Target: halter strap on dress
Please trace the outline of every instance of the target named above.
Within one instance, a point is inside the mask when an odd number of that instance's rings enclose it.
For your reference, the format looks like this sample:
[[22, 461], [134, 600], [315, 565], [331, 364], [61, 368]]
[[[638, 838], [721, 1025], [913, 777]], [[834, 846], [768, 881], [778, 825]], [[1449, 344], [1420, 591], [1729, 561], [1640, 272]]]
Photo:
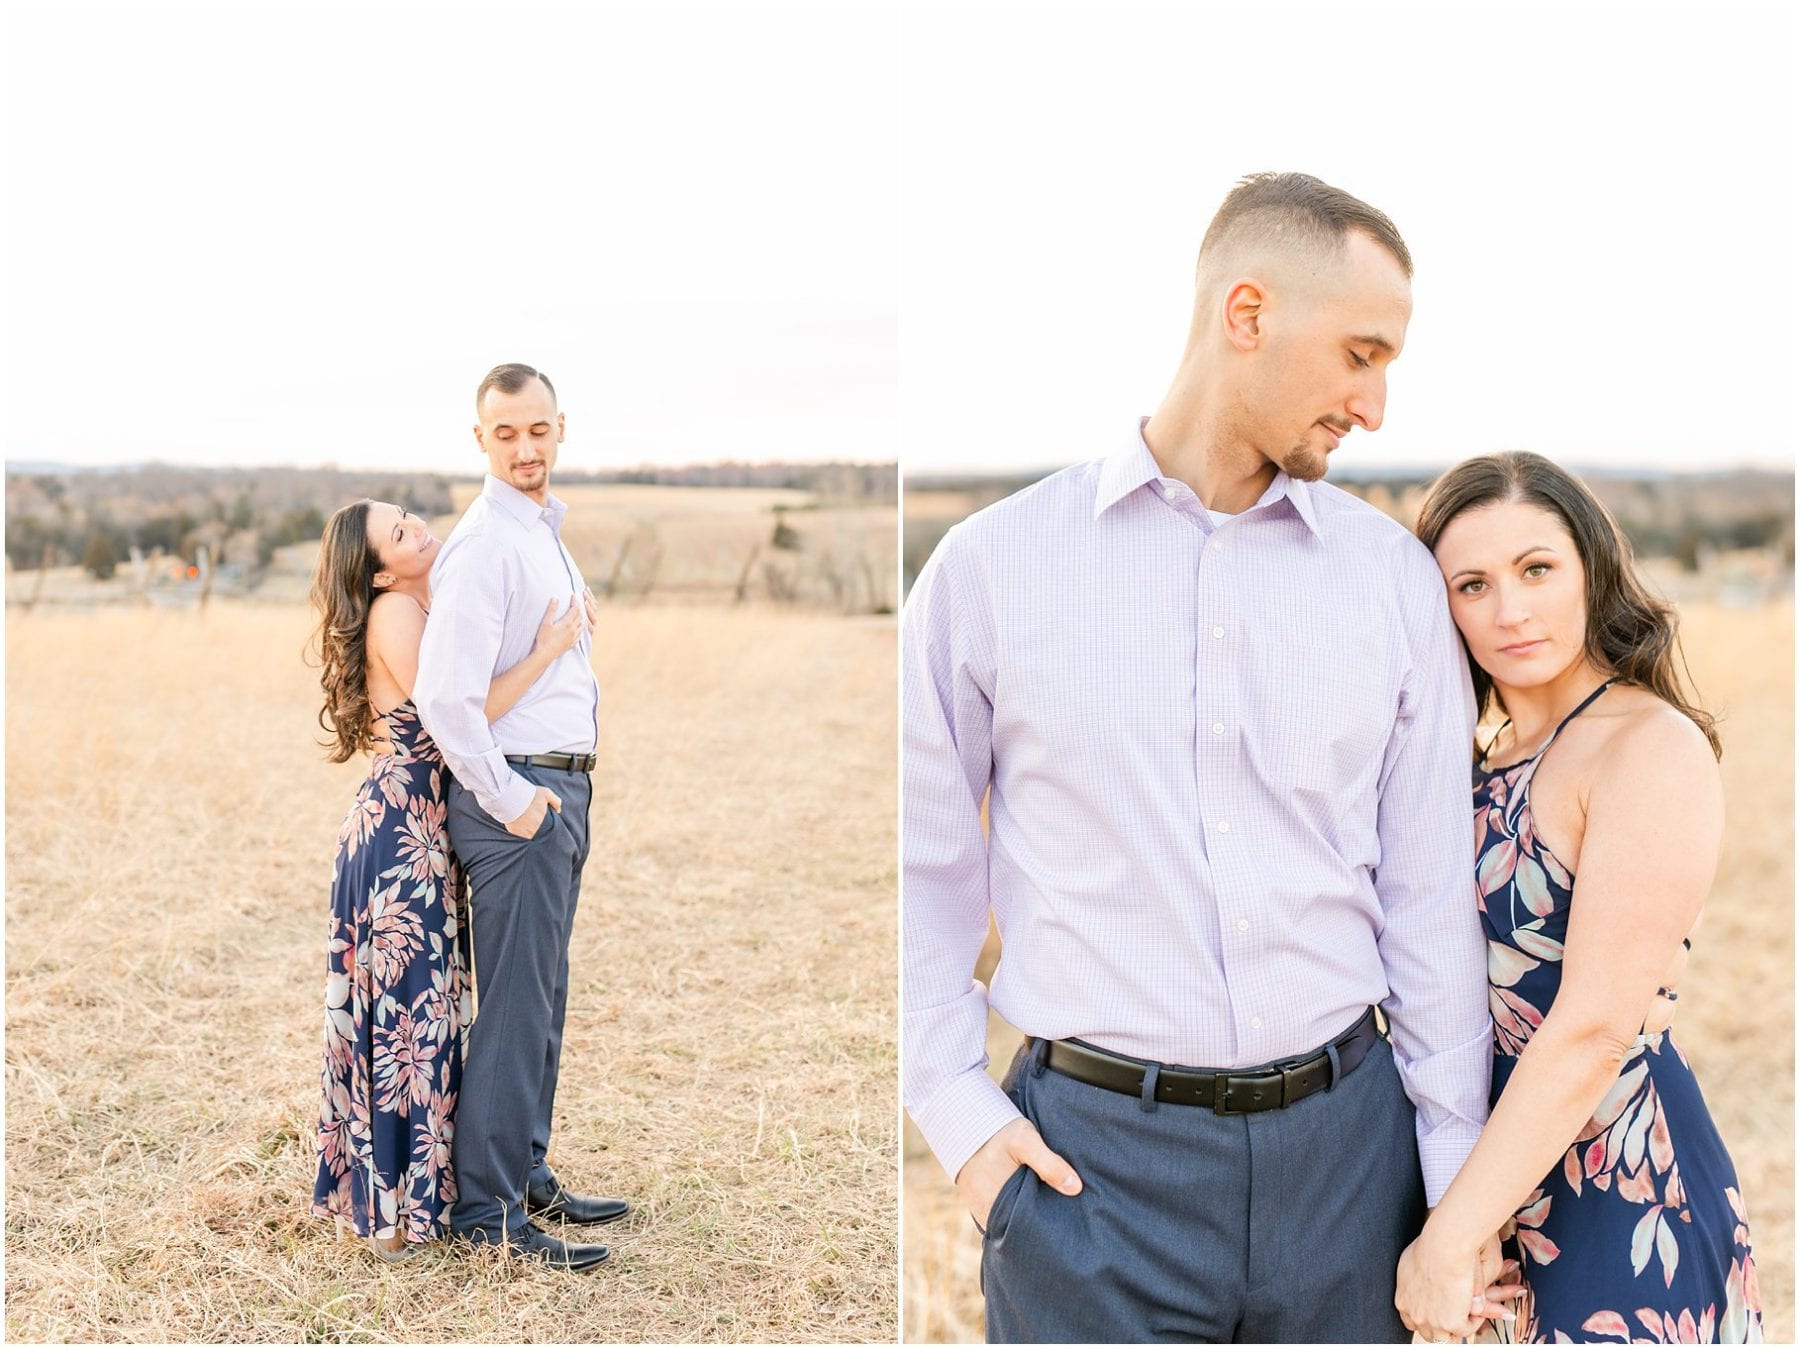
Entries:
[[[1511, 768], [1542, 756], [1565, 726], [1589, 706], [1607, 689], [1617, 681], [1618, 677], [1614, 676], [1605, 680], [1598, 686], [1562, 719], [1534, 753], [1504, 768]], [[1484, 764], [1501, 734], [1512, 723], [1510, 717], [1496, 730], [1493, 738], [1482, 756]], [[1498, 772], [1502, 769], [1489, 769], [1488, 772]]]

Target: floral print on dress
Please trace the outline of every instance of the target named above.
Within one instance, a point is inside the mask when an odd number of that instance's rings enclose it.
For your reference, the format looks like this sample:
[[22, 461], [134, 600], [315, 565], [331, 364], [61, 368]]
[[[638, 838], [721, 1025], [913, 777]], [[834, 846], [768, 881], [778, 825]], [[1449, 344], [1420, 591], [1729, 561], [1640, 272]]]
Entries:
[[377, 756], [339, 831], [328, 934], [318, 1172], [311, 1211], [341, 1219], [359, 1234], [427, 1241], [444, 1232], [456, 1193], [451, 1153], [461, 1069], [461, 1036], [468, 1019], [466, 968], [460, 941], [465, 919], [462, 875], [451, 853], [446, 826], [447, 768], [409, 701], [386, 716], [391, 752]]
[[[1745, 1210], [1733, 1166], [1706, 1108], [1693, 1073], [1669, 1031], [1640, 1035], [1621, 1065], [1619, 1075], [1558, 1164], [1520, 1207], [1504, 1247], [1519, 1262], [1526, 1292], [1514, 1306], [1517, 1320], [1490, 1323], [1478, 1338], [1486, 1342], [1629, 1343], [1761, 1343], [1761, 1308]], [[1495, 1055], [1492, 1101], [1497, 1103], [1519, 1058], [1551, 1009], [1559, 986], [1575, 876], [1538, 837], [1530, 809], [1530, 785], [1544, 753], [1564, 726], [1611, 686], [1609, 680], [1565, 718], [1535, 755], [1516, 765], [1474, 772], [1476, 902], [1488, 940], [1488, 966]]]

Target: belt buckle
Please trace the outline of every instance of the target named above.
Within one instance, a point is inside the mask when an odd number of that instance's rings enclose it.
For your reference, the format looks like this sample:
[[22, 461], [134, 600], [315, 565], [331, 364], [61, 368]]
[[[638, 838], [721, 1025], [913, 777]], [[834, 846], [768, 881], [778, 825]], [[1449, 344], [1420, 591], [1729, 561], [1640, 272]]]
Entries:
[[1215, 1073], [1213, 1110], [1217, 1115], [1253, 1113], [1278, 1108], [1284, 1103], [1282, 1073], [1265, 1071], [1256, 1073]]

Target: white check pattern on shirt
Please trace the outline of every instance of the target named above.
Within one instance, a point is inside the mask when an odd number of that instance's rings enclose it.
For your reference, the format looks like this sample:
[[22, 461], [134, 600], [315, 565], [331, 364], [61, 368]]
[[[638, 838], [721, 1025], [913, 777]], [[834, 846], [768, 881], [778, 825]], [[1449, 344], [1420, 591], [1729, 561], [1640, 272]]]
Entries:
[[432, 601], [420, 652], [413, 697], [421, 719], [457, 780], [474, 795], [480, 807], [503, 824], [519, 818], [530, 805], [537, 787], [505, 762], [505, 754], [591, 753], [597, 744], [599, 688], [591, 663], [591, 633], [556, 658], [512, 708], [490, 726], [483, 711], [492, 679], [529, 656], [550, 600], [558, 601], [557, 614], [586, 588], [582, 573], [559, 536], [567, 505], [550, 493], [545, 506], [488, 474], [481, 495], [470, 505], [443, 545], [431, 571]]
[[[1402, 1080], [1416, 1108], [1427, 1199], [1435, 1205], [1486, 1121], [1491, 1058], [1484, 945], [1473, 900], [1469, 762], [1475, 712], [1468, 674], [1434, 560], [1404, 528], [1338, 488], [1278, 477], [1253, 508], [1217, 526], [1187, 486], [1162, 476], [1139, 431], [1117, 454], [1067, 469], [961, 522], [938, 544], [903, 614], [903, 1085], [907, 1108], [950, 1175], [1017, 1111], [984, 1071], [987, 1004], [1030, 1036], [1080, 1039], [1115, 1052], [1187, 1067], [1244, 1068], [1312, 1051], [1344, 1030], [1373, 1002], [1387, 1011]], [[971, 978], [992, 906], [1004, 947], [991, 992]], [[990, 788], [990, 837], [983, 839], [978, 808]]]

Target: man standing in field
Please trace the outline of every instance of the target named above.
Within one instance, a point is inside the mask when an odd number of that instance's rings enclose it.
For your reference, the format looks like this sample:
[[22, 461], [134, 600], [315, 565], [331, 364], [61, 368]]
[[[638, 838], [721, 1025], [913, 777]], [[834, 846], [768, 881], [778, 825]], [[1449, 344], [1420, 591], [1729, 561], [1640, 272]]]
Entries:
[[[1435, 562], [1400, 525], [1320, 480], [1342, 436], [1381, 425], [1388, 366], [1400, 353], [1411, 311], [1411, 256], [1386, 215], [1306, 174], [1247, 177], [1228, 196], [1202, 242], [1189, 343], [1166, 399], [1106, 456], [1070, 468], [958, 524], [931, 555], [905, 611], [904, 1021], [907, 1107], [984, 1231], [983, 1276], [989, 1340], [1406, 1341], [1393, 1301], [1397, 1258], [1466, 1157], [1485, 1118], [1490, 1066], [1484, 948], [1471, 896], [1468, 763], [1475, 710]], [[1003, 1088], [984, 1073], [988, 1007], [1028, 1034]], [[992, 910], [1004, 942], [991, 992], [970, 978]], [[1498, 1268], [1492, 1242], [1468, 1292]]]
[[[450, 842], [468, 875], [477, 1014], [469, 1030], [452, 1152], [458, 1191], [450, 1225], [467, 1239], [569, 1269], [591, 1269], [610, 1255], [605, 1245], [565, 1243], [531, 1223], [532, 1216], [582, 1225], [612, 1221], [629, 1211], [626, 1202], [564, 1191], [546, 1162], [569, 981], [568, 945], [590, 838], [591, 773], [596, 763], [599, 689], [591, 664], [591, 622], [583, 578], [560, 533], [567, 505], [548, 491], [565, 424], [549, 380], [529, 366], [508, 363], [492, 370], [478, 386], [475, 436], [489, 463], [483, 490], [452, 531], [431, 571], [432, 602], [420, 651], [414, 702], [453, 775], [447, 805]], [[558, 609], [587, 617], [575, 646], [558, 654], [515, 705], [490, 726], [484, 708], [492, 679], [529, 658], [543, 622]]]

